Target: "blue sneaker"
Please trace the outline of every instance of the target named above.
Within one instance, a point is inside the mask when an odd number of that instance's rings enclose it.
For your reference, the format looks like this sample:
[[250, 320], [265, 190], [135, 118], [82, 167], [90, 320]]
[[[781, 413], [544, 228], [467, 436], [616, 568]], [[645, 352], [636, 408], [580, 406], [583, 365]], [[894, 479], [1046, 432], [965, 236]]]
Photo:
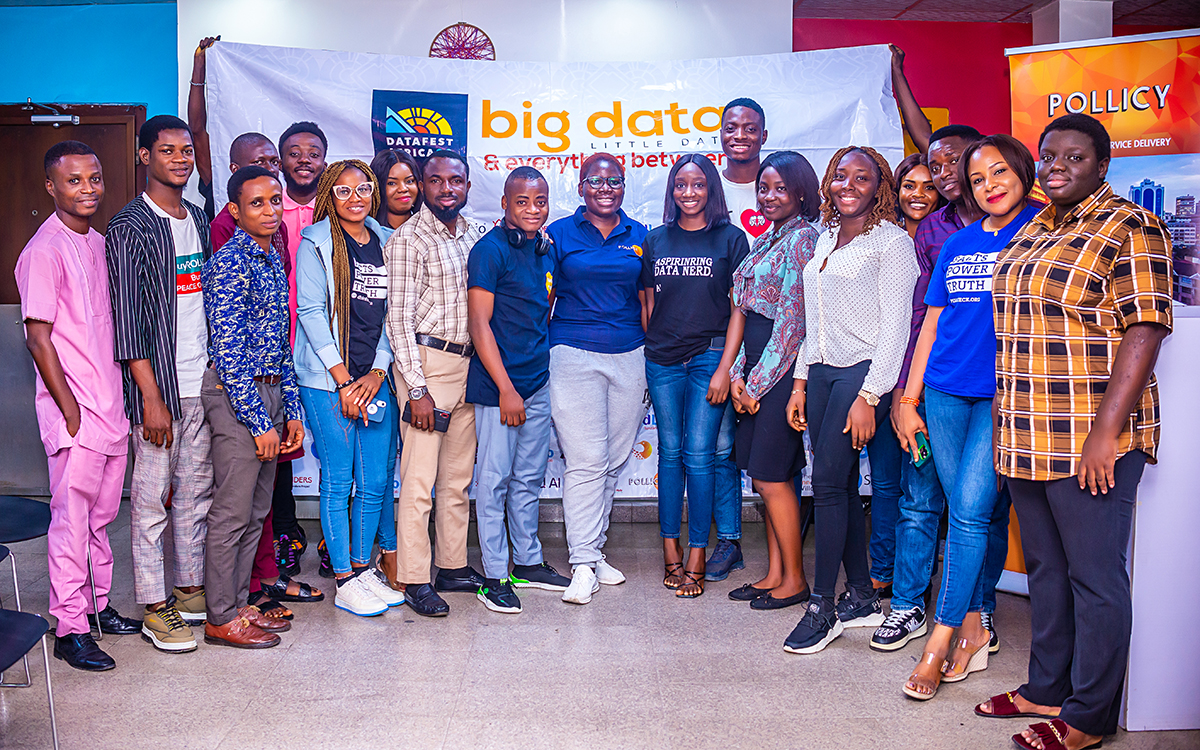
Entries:
[[723, 540], [718, 541], [713, 553], [706, 564], [706, 572], [705, 577], [707, 581], [721, 581], [726, 579], [731, 571], [744, 569], [744, 563], [739, 540]]

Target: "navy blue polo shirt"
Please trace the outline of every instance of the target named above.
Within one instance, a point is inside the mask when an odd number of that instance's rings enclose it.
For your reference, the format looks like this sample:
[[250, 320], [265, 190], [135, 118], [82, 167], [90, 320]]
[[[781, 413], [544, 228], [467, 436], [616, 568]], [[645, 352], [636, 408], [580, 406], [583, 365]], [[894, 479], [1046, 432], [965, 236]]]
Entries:
[[[476, 242], [470, 251], [467, 264], [468, 288], [481, 288], [495, 295], [490, 326], [497, 343], [505, 370], [514, 387], [523, 399], [529, 398], [547, 383], [549, 375], [549, 337], [548, 333], [549, 291], [553, 284], [553, 264], [549, 256], [538, 256], [531, 240], [522, 249], [511, 246], [502, 227], [494, 227]], [[487, 406], [499, 406], [499, 390], [476, 353], [470, 361], [466, 391], [466, 402]]]
[[581, 205], [573, 215], [559, 219], [549, 225], [548, 232], [555, 244], [550, 254], [554, 261], [555, 293], [556, 297], [554, 314], [550, 324], [550, 346], [562, 344], [593, 352], [612, 354], [629, 352], [643, 345], [645, 336], [641, 326], [641, 305], [638, 295], [642, 265], [642, 244], [647, 233], [646, 227], [619, 210], [620, 223], [606, 239], [585, 217], [585, 208]]

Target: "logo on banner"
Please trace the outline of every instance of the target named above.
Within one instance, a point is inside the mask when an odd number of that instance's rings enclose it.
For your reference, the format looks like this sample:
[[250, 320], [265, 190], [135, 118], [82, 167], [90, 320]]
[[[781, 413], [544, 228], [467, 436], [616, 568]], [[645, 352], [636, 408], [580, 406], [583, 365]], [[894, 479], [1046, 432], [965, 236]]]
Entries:
[[634, 445], [632, 453], [638, 458], [642, 460], [648, 459], [653, 454], [653, 447], [646, 441], [641, 441]]
[[424, 158], [439, 149], [453, 150], [465, 155], [467, 150], [467, 118], [468, 96], [464, 94], [452, 94], [404, 91], [374, 90], [372, 108], [372, 133], [376, 153], [389, 148], [402, 150], [419, 159]]

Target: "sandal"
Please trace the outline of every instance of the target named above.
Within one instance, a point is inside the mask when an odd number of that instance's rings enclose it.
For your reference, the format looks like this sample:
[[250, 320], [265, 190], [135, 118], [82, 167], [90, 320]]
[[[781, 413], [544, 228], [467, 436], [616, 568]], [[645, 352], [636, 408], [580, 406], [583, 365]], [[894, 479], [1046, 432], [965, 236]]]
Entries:
[[[1051, 721], [1033, 724], [1029, 727], [1042, 742], [1042, 750], [1066, 750], [1066, 739], [1071, 731], [1070, 727], [1060, 719], [1052, 719]], [[1012, 736], [1013, 742], [1019, 747], [1029, 750], [1035, 750], [1035, 746], [1021, 734], [1019, 733]], [[1099, 740], [1078, 750], [1084, 750], [1101, 747], [1103, 740]]]
[[294, 613], [284, 605], [275, 599], [268, 598], [261, 592], [252, 592], [249, 596], [248, 604], [255, 607], [265, 616], [271, 619], [282, 620], [292, 620], [294, 617]]
[[[309, 584], [300, 581], [296, 581], [281, 572], [277, 581], [273, 584], [262, 584], [262, 594], [281, 602], [291, 602], [308, 603], [319, 602], [324, 599], [324, 593], [317, 589], [312, 588]], [[294, 589], [295, 593], [291, 593]]]
[[[692, 571], [684, 569], [680, 586], [676, 593], [677, 598], [685, 598], [692, 599], [700, 597], [704, 592], [705, 572]], [[685, 587], [698, 587], [697, 593], [684, 593]]]
[[676, 562], [674, 563], [664, 563], [665, 575], [663, 580], [663, 584], [667, 589], [678, 590], [683, 584], [683, 562]]
[[[1015, 692], [1007, 692], [990, 697], [988, 701], [976, 705], [974, 711], [976, 715], [988, 718], [1035, 718], [1054, 719], [1058, 717], [1052, 715], [1029, 712], [1022, 712], [1015, 706]], [[986, 712], [981, 709], [990, 701], [991, 706], [991, 712]]]
[[[943, 673], [942, 682], [953, 683], [965, 680], [971, 673], [987, 669], [989, 652], [989, 641], [985, 641], [983, 645], [973, 652], [968, 661], [963, 672], [957, 674], [949, 672], [953, 665], [947, 659], [947, 664]], [[964, 650], [971, 648], [972, 644], [965, 638], [961, 638], [955, 643], [954, 648]]]
[[[929, 678], [919, 675], [915, 669], [902, 688], [905, 695], [915, 700], [924, 701], [932, 699], [936, 695], [943, 677], [931, 684]], [[937, 667], [940, 660], [944, 667], [945, 659], [932, 652], [925, 652], [922, 658], [921, 664]], [[915, 687], [928, 687], [933, 690], [928, 693], [922, 692]], [[942, 669], [938, 668], [938, 674], [942, 675]]]

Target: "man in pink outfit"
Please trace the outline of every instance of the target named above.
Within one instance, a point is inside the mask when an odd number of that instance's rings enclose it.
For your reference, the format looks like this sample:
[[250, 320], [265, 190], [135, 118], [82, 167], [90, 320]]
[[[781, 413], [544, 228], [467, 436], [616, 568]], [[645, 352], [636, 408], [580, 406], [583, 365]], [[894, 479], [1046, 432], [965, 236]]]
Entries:
[[[108, 602], [113, 562], [106, 526], [117, 516], [126, 469], [129, 426], [123, 410], [121, 370], [114, 360], [114, 339], [103, 237], [89, 225], [105, 193], [100, 162], [90, 147], [74, 140], [53, 145], [45, 157], [46, 186], [56, 208], [21, 252], [15, 269], [28, 345], [37, 369], [35, 408], [49, 463], [52, 519], [48, 535], [50, 612], [57, 620], [55, 655], [77, 669], [99, 672], [114, 668], [115, 662], [93, 641], [89, 619], [107, 633], [128, 634], [140, 632], [140, 622], [121, 617]], [[100, 613], [90, 611], [88, 571], [89, 554]]]

